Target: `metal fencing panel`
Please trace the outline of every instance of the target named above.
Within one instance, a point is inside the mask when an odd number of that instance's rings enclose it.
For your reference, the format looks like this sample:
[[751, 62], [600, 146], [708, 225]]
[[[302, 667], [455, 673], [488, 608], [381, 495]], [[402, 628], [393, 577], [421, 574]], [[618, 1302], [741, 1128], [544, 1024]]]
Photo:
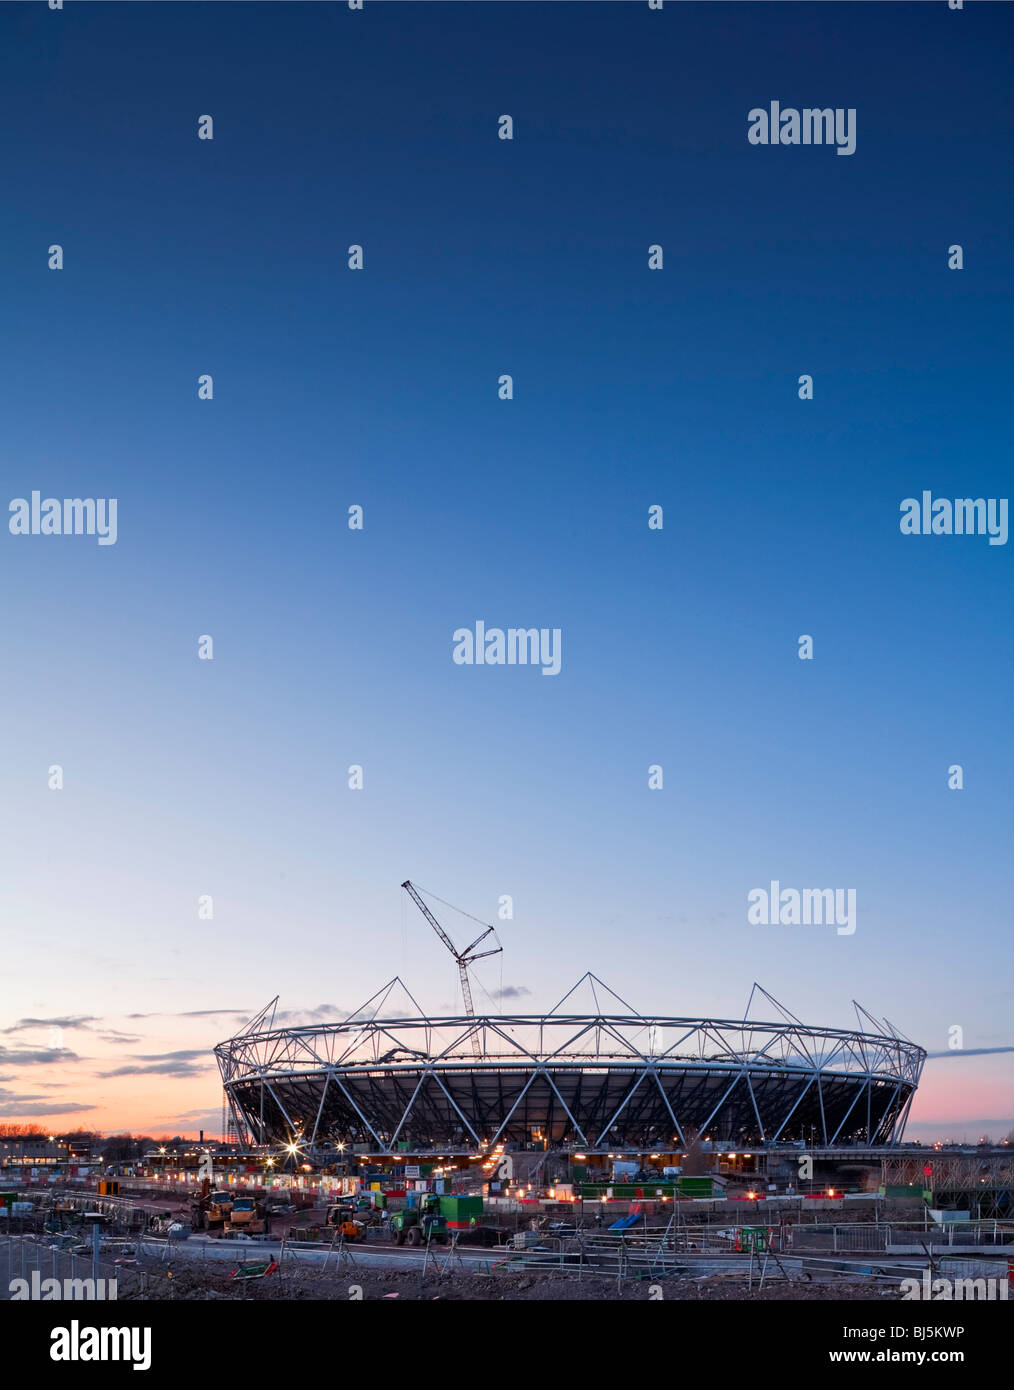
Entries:
[[168, 1297], [164, 1275], [117, 1263], [111, 1259], [55, 1248], [48, 1242], [30, 1236], [0, 1237], [0, 1301], [53, 1301], [62, 1300], [79, 1301], [130, 1300]]

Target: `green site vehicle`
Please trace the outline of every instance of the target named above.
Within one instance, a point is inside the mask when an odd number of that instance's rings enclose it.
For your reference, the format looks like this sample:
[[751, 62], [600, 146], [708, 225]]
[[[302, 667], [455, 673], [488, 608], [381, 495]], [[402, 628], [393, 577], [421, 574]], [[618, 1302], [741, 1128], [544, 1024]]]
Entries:
[[415, 1246], [435, 1241], [445, 1245], [448, 1240], [447, 1218], [440, 1213], [440, 1198], [434, 1194], [424, 1198], [421, 1207], [407, 1208], [397, 1212], [392, 1217], [390, 1223], [393, 1239], [397, 1245], [407, 1244]]

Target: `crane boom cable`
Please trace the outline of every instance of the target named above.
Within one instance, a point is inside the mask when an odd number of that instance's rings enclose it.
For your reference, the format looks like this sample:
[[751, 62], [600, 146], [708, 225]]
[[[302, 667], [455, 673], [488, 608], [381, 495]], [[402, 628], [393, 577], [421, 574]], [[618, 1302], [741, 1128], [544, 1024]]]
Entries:
[[487, 928], [489, 924], [467, 912], [444, 900], [434, 893], [416, 884], [414, 886], [417, 892], [422, 893], [454, 911]]

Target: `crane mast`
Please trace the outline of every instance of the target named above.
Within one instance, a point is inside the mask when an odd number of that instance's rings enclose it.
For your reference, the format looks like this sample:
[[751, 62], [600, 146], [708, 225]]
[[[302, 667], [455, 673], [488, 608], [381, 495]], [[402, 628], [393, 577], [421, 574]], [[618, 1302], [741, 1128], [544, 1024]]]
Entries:
[[458, 965], [463, 1001], [467, 1016], [474, 1017], [474, 1008], [467, 971], [466, 965], [459, 960]]
[[[495, 929], [491, 926], [487, 927], [470, 945], [460, 952], [455, 947], [451, 939], [422, 898], [415, 885], [407, 879], [401, 886], [407, 892], [453, 957], [458, 966], [463, 1002], [466, 1014], [469, 1018], [474, 1018], [474, 1008], [467, 967], [472, 962], [501, 952], [503, 948], [499, 944], [493, 949], [479, 952], [475, 949], [491, 935], [495, 938]], [[481, 1052], [477, 1033], [473, 1031], [471, 1040], [474, 1056], [479, 1057]]]

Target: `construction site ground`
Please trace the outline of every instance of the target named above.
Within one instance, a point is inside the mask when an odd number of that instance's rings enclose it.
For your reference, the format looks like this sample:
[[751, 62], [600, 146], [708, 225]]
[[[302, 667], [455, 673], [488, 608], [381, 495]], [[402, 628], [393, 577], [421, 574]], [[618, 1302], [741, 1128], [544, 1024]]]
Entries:
[[354, 1267], [331, 1271], [297, 1268], [284, 1270], [265, 1279], [239, 1284], [204, 1268], [188, 1270], [178, 1265], [174, 1272], [174, 1297], [306, 1301], [382, 1300], [434, 1301], [607, 1301], [642, 1302], [657, 1299], [681, 1301], [892, 1301], [902, 1297], [896, 1282], [851, 1279], [819, 1280], [767, 1278], [762, 1289], [756, 1274], [751, 1284], [741, 1275], [715, 1275], [707, 1278], [635, 1280], [588, 1276], [580, 1280], [547, 1273], [507, 1272], [494, 1275], [361, 1269]]

